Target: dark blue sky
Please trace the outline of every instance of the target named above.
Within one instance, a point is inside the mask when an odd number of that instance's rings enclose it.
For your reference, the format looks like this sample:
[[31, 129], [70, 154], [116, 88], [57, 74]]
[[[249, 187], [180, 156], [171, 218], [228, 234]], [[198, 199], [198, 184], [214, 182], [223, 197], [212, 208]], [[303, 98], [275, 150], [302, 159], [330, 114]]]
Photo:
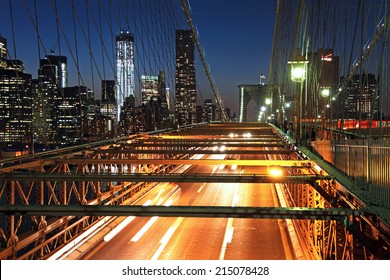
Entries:
[[238, 85], [242, 83], [254, 84], [259, 82], [259, 78], [261, 73], [268, 75], [269, 66], [272, 47], [273, 32], [275, 16], [276, 1], [241, 0], [221, 1], [196, 0], [191, 2], [192, 14], [193, 19], [199, 31], [199, 40], [205, 51], [207, 60], [209, 64], [218, 89], [224, 100], [225, 107], [229, 107], [238, 114]]
[[[238, 85], [242, 83], [258, 83], [260, 74], [268, 75], [273, 35], [276, 4], [276, 0], [190, 0], [192, 19], [198, 30], [200, 43], [204, 50], [206, 59], [219, 92], [224, 101], [225, 107], [229, 107], [238, 114]], [[97, 29], [94, 25], [93, 19], [98, 19], [98, 3], [105, 7], [101, 14], [103, 21], [103, 36], [111, 39], [108, 20], [111, 11], [112, 28], [114, 33], [119, 32], [120, 25], [125, 25], [125, 5], [134, 1], [120, 1], [124, 6], [117, 10], [118, 1], [110, 0], [78, 0], [73, 2], [76, 7], [77, 16], [82, 23], [77, 27], [78, 41], [78, 56], [82, 78], [85, 84], [90, 86], [91, 78], [90, 55], [83, 32], [87, 31], [85, 6], [87, 2], [91, 7], [89, 17], [94, 58], [99, 66], [93, 70], [95, 83], [106, 73], [109, 79], [112, 71], [108, 58], [105, 62], [106, 71], [102, 71], [100, 56], [102, 52]], [[16, 57], [25, 63], [27, 72], [31, 74], [36, 78], [39, 60], [37, 38], [34, 26], [35, 18], [34, 0], [12, 0], [12, 7], [14, 22], [16, 49]], [[74, 46], [71, 0], [57, 0], [58, 12], [61, 24], [60, 29], [63, 29], [66, 35], [60, 30], [60, 40], [61, 54], [68, 56], [69, 72], [69, 86], [77, 85], [77, 72], [75, 66], [75, 56], [76, 52]], [[42, 41], [40, 48], [41, 58], [53, 48], [58, 55], [57, 33], [54, 6], [55, 0], [36, 0], [40, 36]], [[7, 38], [9, 51], [12, 58], [15, 56], [13, 43], [9, 1], [3, 3], [0, 13], [0, 33]], [[204, 73], [203, 67], [198, 59], [196, 66], [198, 81], [199, 96], [201, 100], [213, 97], [212, 92]], [[185, 20], [184, 14], [180, 8], [180, 0], [165, 0], [175, 8], [179, 28], [189, 28]], [[133, 11], [146, 11], [149, 3], [163, 3], [163, 0], [143, 1], [137, 0]], [[133, 19], [129, 19], [128, 23], [132, 32], [136, 32]], [[109, 54], [112, 43], [110, 39], [104, 39]], [[94, 89], [98, 98], [100, 94], [100, 87], [96, 85]], [[149, 20], [146, 12], [141, 18], [144, 22]], [[139, 70], [139, 75], [144, 74], [145, 70]], [[70, 54], [68, 44], [72, 50]], [[119, 9], [122, 14], [118, 14]], [[142, 29], [139, 24], [138, 29]]]

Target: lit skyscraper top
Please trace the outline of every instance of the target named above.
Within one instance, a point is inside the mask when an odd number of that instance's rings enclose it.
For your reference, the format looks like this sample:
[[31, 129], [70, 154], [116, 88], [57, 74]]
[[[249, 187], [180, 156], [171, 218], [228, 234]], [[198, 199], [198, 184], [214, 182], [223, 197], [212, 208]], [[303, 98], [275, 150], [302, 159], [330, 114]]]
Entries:
[[7, 66], [6, 60], [7, 56], [7, 40], [0, 35], [0, 68], [1, 68], [5, 69]]
[[42, 70], [46, 69], [53, 72], [51, 73], [56, 77], [57, 86], [58, 86], [62, 88], [68, 87], [68, 78], [67, 61], [67, 57], [65, 56], [48, 55], [44, 57], [46, 58], [40, 60], [40, 69]]
[[131, 96], [135, 97], [135, 88], [134, 65], [134, 35], [128, 31], [121, 31], [119, 35], [116, 36], [116, 88], [117, 116], [117, 121], [120, 121], [120, 116], [121, 108], [124, 104], [125, 98]]
[[141, 86], [142, 104], [146, 104], [155, 97], [159, 97], [158, 86], [158, 76], [152, 76], [142, 75], [141, 78]]
[[180, 125], [195, 123], [196, 121], [196, 104], [197, 100], [196, 95], [197, 93], [196, 88], [195, 65], [195, 45], [191, 30], [176, 30], [176, 87], [175, 110], [177, 120]]

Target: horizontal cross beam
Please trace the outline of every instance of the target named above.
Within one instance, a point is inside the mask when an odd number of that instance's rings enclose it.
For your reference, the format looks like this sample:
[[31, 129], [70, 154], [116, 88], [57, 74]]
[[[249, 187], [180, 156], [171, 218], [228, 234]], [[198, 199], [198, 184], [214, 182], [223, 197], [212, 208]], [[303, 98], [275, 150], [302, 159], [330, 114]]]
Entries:
[[66, 173], [33, 173], [35, 172], [15, 173], [0, 174], [0, 181], [14, 181], [18, 180], [23, 181], [78, 181], [131, 182], [198, 182], [221, 183], [284, 183], [301, 184], [305, 183], [313, 185], [315, 181], [322, 180], [329, 180], [333, 178], [329, 176], [323, 176], [311, 174], [303, 175], [294, 175], [274, 177], [269, 175], [247, 174], [237, 175], [227, 174], [215, 174], [211, 176], [210, 174], [186, 173], [172, 173], [164, 174], [160, 173], [156, 174], [125, 174], [91, 173], [84, 173], [86, 174], [72, 172]]
[[216, 159], [149, 159], [101, 159], [79, 158], [71, 158], [67, 159], [59, 159], [58, 161], [62, 163], [73, 164], [132, 164], [169, 165], [218, 165], [223, 164], [228, 165], [251, 166], [271, 166], [294, 167], [307, 167], [312, 165], [314, 161], [308, 160], [248, 160]]
[[96, 205], [8, 205], [4, 206], [0, 206], [0, 213], [7, 215], [39, 215], [62, 216], [139, 216], [148, 217], [152, 216], [169, 217], [194, 217], [217, 218], [225, 218], [229, 217], [236, 218], [259, 218], [282, 219], [338, 220], [347, 218], [351, 216], [359, 216], [363, 214], [362, 210], [331, 208], [326, 208], [322, 209], [316, 208], [292, 207], [287, 208], [273, 207], [240, 207], [218, 206], [139, 206]]
[[296, 152], [288, 149], [278, 150], [256, 150], [252, 149], [248, 150], [226, 150], [222, 151], [218, 150], [215, 151], [211, 150], [201, 150], [201, 151], [193, 149], [178, 150], [170, 149], [154, 150], [149, 148], [147, 149], [119, 149], [99, 150], [95, 152], [98, 153], [121, 154], [201, 154], [258, 154], [291, 154]]

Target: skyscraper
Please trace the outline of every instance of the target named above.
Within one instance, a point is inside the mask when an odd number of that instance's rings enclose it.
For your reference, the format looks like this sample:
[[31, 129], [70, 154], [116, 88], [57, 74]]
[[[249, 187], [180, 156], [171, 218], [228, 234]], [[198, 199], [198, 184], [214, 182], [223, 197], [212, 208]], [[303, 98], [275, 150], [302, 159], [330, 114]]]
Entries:
[[103, 116], [109, 117], [110, 119], [115, 120], [116, 120], [117, 114], [116, 109], [117, 109], [116, 105], [115, 88], [115, 81], [113, 80], [102, 80], [101, 85], [101, 95], [102, 93], [101, 102], [101, 106], [100, 110]]
[[12, 61], [8, 60], [9, 66], [7, 69], [0, 69], [0, 142], [17, 143], [31, 143], [31, 136], [32, 108], [32, 92], [31, 90], [32, 76], [22, 71], [24, 67], [22, 62], [17, 60]]
[[7, 67], [6, 59], [7, 57], [7, 40], [0, 35], [0, 70], [1, 68], [3, 69]]
[[135, 96], [134, 57], [134, 35], [128, 31], [124, 31], [122, 30], [119, 35], [116, 36], [116, 83], [117, 121], [120, 122], [120, 117], [121, 107], [124, 106], [126, 97]]
[[170, 115], [170, 103], [169, 88], [166, 87], [165, 71], [160, 71], [158, 77], [158, 95], [160, 96], [161, 100], [161, 108], [162, 122], [164, 123], [164, 127], [168, 125], [168, 123]]
[[67, 61], [67, 57], [65, 56], [47, 55], [44, 59], [40, 59], [40, 68], [41, 70], [45, 70], [52, 73], [55, 76], [57, 85], [62, 88], [64, 88], [68, 86], [68, 80]]
[[38, 69], [38, 79], [34, 79], [32, 85], [33, 109], [32, 107], [33, 125], [33, 138], [35, 143], [46, 144], [46, 145], [55, 143], [57, 139], [56, 131], [58, 106], [62, 99], [55, 75], [50, 69]]
[[343, 109], [339, 114], [338, 118], [365, 119], [371, 118], [378, 119], [378, 110], [379, 105], [377, 100], [378, 96], [377, 81], [374, 74], [367, 74], [364, 73], [360, 74], [354, 75], [352, 79], [347, 83], [341, 94], [340, 102]]
[[146, 104], [154, 98], [152, 97], [157, 97], [159, 96], [158, 87], [158, 76], [152, 76], [142, 75], [141, 78], [141, 90], [142, 104]]
[[[307, 74], [308, 72], [307, 83], [307, 95], [302, 95], [302, 104], [306, 104], [305, 111], [301, 114], [305, 117], [310, 118], [315, 118], [324, 113], [325, 110], [334, 110], [334, 108], [327, 108], [327, 104], [330, 104], [330, 101], [335, 94], [340, 81], [339, 66], [339, 57], [335, 54], [333, 49], [324, 49], [320, 48], [315, 52], [308, 52], [308, 61], [309, 59]], [[325, 89], [329, 91], [329, 95], [325, 96], [321, 93]]]
[[179, 125], [190, 124], [196, 122], [196, 88], [195, 65], [195, 48], [193, 36], [190, 30], [176, 30], [176, 96], [175, 100], [176, 120]]

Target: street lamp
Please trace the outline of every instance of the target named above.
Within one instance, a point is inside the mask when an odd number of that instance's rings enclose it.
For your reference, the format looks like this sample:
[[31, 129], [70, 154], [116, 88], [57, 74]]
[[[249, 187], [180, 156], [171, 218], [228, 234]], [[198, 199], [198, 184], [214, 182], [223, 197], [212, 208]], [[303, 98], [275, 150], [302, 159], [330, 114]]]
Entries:
[[291, 64], [291, 80], [297, 84], [296, 87], [296, 119], [296, 144], [299, 145], [301, 144], [301, 103], [301, 84], [306, 78], [306, 65], [308, 62], [304, 57], [299, 54], [295, 56], [293, 60], [289, 61], [288, 60], [288, 64]]
[[325, 130], [326, 124], [326, 111], [329, 105], [330, 104], [327, 104], [328, 99], [330, 95], [330, 89], [327, 87], [325, 87], [321, 89], [321, 94], [322, 96], [325, 100], [323, 108], [322, 121], [322, 137], [325, 138], [326, 138], [326, 134]]
[[328, 88], [323, 88], [321, 92], [321, 95], [326, 98], [327, 97], [329, 97], [330, 93], [330, 89]]

